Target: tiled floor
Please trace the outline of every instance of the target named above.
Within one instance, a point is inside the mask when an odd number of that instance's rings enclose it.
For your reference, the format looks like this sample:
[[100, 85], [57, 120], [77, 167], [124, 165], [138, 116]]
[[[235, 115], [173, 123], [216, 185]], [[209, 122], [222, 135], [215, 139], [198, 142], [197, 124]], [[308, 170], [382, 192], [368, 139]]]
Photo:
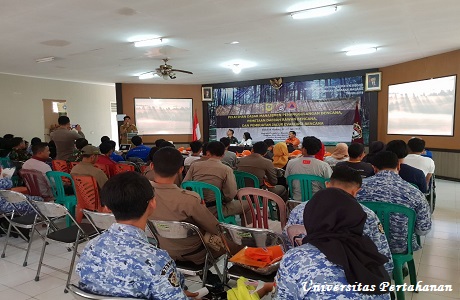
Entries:
[[[433, 228], [426, 238], [422, 238], [423, 249], [415, 254], [416, 264], [419, 282], [423, 280], [423, 284], [452, 284], [453, 292], [424, 292], [416, 293], [406, 292], [406, 299], [423, 300], [460, 299], [460, 183], [437, 180], [437, 191], [438, 197], [436, 210], [433, 216]], [[11, 247], [7, 249], [6, 257], [0, 260], [0, 299], [13, 299], [17, 300], [30, 299], [57, 299], [61, 300], [74, 299], [68, 294], [64, 294], [66, 275], [46, 267], [42, 267], [42, 272], [39, 283], [34, 281], [41, 244], [37, 239], [32, 246], [32, 251], [29, 258], [29, 263], [27, 267], [22, 266], [25, 251]], [[71, 254], [65, 248], [55, 245], [50, 245], [47, 249], [45, 261], [54, 266], [67, 270], [69, 265]], [[188, 277], [186, 281], [191, 291], [199, 289], [202, 284], [197, 279]], [[20, 239], [12, 239], [14, 243], [24, 246], [26, 243]], [[72, 282], [77, 283], [78, 279], [74, 273]], [[0, 240], [0, 246], [3, 246], [4, 236]]]

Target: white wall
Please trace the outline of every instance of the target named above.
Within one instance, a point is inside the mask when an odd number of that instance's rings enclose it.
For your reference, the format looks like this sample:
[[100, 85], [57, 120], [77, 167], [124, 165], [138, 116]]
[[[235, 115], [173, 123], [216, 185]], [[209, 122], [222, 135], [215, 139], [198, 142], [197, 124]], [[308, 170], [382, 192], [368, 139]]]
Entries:
[[92, 84], [35, 78], [4, 74], [0, 74], [0, 135], [2, 136], [7, 132], [24, 138], [29, 141], [33, 137], [40, 137], [43, 141], [44, 135], [43, 104], [41, 99], [67, 100], [67, 111], [72, 124], [80, 124], [89, 142], [95, 145], [99, 145], [101, 136], [106, 135], [110, 136], [112, 131], [111, 124], [110, 102], [116, 102], [115, 85]]

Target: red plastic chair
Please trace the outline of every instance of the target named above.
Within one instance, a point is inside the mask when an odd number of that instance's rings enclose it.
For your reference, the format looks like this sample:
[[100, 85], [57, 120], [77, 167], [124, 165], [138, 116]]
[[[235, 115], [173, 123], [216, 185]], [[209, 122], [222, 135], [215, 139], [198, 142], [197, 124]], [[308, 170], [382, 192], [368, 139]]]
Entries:
[[24, 181], [28, 190], [29, 196], [37, 196], [41, 197], [46, 201], [54, 201], [54, 197], [51, 189], [49, 184], [47, 180], [40, 171], [34, 170], [22, 169], [18, 172]]
[[252, 215], [252, 228], [258, 228], [269, 229], [268, 219], [270, 215], [269, 212], [269, 208], [268, 204], [270, 200], [277, 204], [277, 209], [279, 213], [279, 220], [281, 224], [281, 228], [285, 227], [287, 218], [286, 213], [286, 207], [285, 203], [281, 197], [269, 191], [250, 187], [238, 189], [237, 197], [241, 202], [244, 200], [248, 201], [249, 206], [254, 208], [250, 210]]
[[69, 174], [75, 165], [76, 166], [79, 162], [69, 162], [68, 167], [68, 168]]
[[141, 166], [140, 167], [141, 173], [144, 174], [148, 171], [150, 170], [150, 165], [143, 165]]
[[54, 171], [58, 171], [68, 173], [70, 172], [69, 169], [67, 162], [64, 160], [52, 160], [51, 163], [52, 163], [52, 167]]
[[106, 174], [107, 178], [108, 178], [112, 177], [110, 175], [110, 169], [108, 165], [106, 164], [95, 163], [94, 166], [94, 167], [98, 168], [104, 172]]
[[133, 171], [134, 173], [135, 169], [134, 166], [126, 164], [121, 164], [117, 163], [114, 167], [114, 171], [115, 175], [118, 174], [122, 173], [127, 172]]
[[86, 209], [86, 210], [102, 212], [102, 209], [100, 201], [98, 186], [96, 181], [94, 177], [86, 175], [71, 175], [74, 181], [76, 192], [77, 202], [75, 212], [75, 217], [76, 221], [80, 223], [82, 221], [83, 215], [82, 209]]

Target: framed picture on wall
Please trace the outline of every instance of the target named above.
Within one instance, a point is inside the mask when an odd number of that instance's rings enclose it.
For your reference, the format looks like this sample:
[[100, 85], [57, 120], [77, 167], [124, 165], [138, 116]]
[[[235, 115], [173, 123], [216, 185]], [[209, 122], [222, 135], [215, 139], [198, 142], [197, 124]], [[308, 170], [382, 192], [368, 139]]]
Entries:
[[202, 101], [212, 101], [212, 87], [202, 87]]
[[365, 91], [380, 91], [381, 89], [381, 77], [382, 73], [380, 72], [374, 72], [372, 73], [366, 73], [365, 84]]

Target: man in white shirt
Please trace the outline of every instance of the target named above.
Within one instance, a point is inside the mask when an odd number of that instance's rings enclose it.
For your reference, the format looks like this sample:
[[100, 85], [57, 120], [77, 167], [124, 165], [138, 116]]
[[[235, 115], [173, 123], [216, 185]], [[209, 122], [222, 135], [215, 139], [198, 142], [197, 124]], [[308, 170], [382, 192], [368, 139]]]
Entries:
[[202, 146], [202, 142], [198, 141], [192, 141], [194, 142], [190, 143], [190, 146], [192, 153], [189, 157], [185, 158], [184, 163], [184, 165], [188, 171], [191, 163], [196, 160], [200, 159], [201, 155]]
[[404, 158], [404, 163], [411, 166], [423, 171], [428, 185], [432, 176], [435, 170], [435, 166], [434, 162], [431, 158], [422, 156], [421, 155], [425, 148], [425, 141], [416, 137], [412, 137], [408, 142], [408, 146], [411, 153]]
[[23, 164], [22, 169], [31, 170], [35, 170], [40, 171], [46, 179], [46, 172], [51, 171], [52, 171], [51, 167], [45, 162], [49, 159], [50, 151], [47, 143], [45, 143], [41, 142], [32, 146], [32, 150], [33, 156], [29, 159]]

